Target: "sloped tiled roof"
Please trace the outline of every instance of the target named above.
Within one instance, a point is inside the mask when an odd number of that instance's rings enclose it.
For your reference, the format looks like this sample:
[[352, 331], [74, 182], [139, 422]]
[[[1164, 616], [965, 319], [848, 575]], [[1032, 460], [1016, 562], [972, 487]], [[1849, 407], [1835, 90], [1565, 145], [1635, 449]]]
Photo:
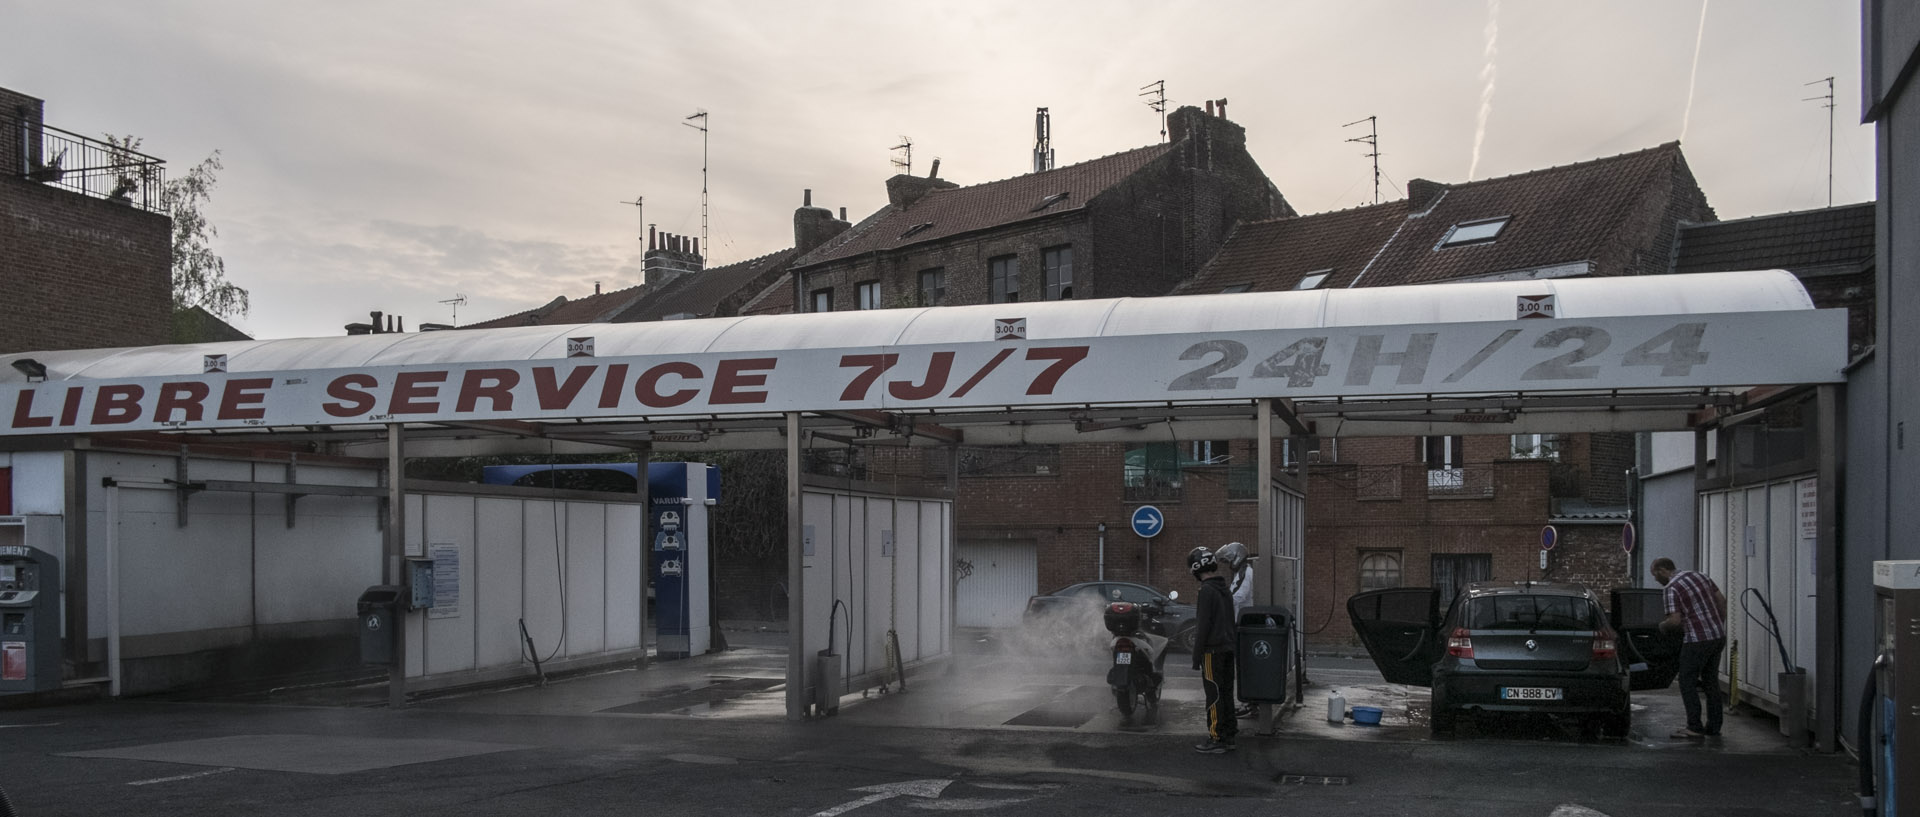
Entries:
[[[1205, 294], [1245, 282], [1257, 291], [1289, 289], [1310, 271], [1333, 268], [1323, 287], [1384, 286], [1436, 282], [1599, 259], [1622, 237], [1621, 232], [1644, 207], [1648, 195], [1665, 193], [1678, 163], [1684, 162], [1677, 142], [1618, 156], [1447, 187], [1417, 213], [1406, 200], [1350, 210], [1242, 225], [1206, 268], [1179, 291]], [[1510, 219], [1495, 241], [1436, 250], [1453, 225], [1494, 217]]]
[[1672, 270], [1676, 273], [1689, 273], [1778, 268], [1801, 272], [1827, 267], [1859, 268], [1875, 255], [1875, 204], [1869, 202], [1817, 210], [1768, 215], [1730, 221], [1687, 225], [1680, 230]]
[[758, 293], [748, 298], [740, 308], [740, 315], [784, 314], [794, 312], [793, 285], [793, 273], [784, 272]]
[[636, 302], [609, 320], [616, 322], [656, 321], [674, 315], [692, 315], [698, 317], [711, 317], [724, 313], [731, 314], [778, 276], [796, 251], [790, 248], [752, 259], [700, 272], [683, 275], [644, 295]]
[[[805, 267], [867, 253], [935, 241], [967, 232], [1051, 216], [1083, 208], [1094, 196], [1125, 179], [1168, 152], [1171, 144], [1161, 143], [1047, 171], [964, 187], [932, 190], [903, 210], [889, 207], [798, 260], [795, 265]], [[1068, 195], [1047, 207], [1037, 208], [1045, 199], [1063, 193]], [[931, 225], [909, 235], [908, 231], [921, 225]]]
[[599, 322], [607, 321], [641, 297], [646, 286], [641, 285], [575, 299], [558, 296], [543, 306], [499, 318], [462, 325], [458, 329], [475, 329], [498, 328], [538, 325], [558, 325]]

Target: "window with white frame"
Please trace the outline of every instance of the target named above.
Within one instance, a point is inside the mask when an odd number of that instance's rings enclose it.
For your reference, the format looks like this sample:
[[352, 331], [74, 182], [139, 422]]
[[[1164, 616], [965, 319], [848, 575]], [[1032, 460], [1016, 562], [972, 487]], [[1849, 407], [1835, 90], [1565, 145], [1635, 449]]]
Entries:
[[1464, 454], [1464, 436], [1431, 436], [1416, 438], [1416, 457], [1427, 466], [1429, 491], [1457, 491], [1465, 485]]
[[821, 289], [811, 292], [812, 307], [811, 311], [816, 313], [833, 312], [832, 289]]
[[1328, 278], [1333, 270], [1331, 268], [1308, 273], [1295, 285], [1294, 290], [1310, 290], [1321, 286]]
[[1358, 562], [1360, 591], [1396, 588], [1401, 586], [1401, 554], [1397, 551], [1362, 551]]
[[1510, 459], [1524, 459], [1559, 460], [1563, 437], [1557, 434], [1516, 434], [1511, 437]]
[[1067, 300], [1073, 298], [1073, 248], [1069, 246], [1060, 246], [1046, 249], [1042, 251], [1043, 270], [1045, 274], [1046, 298], [1050, 300]]
[[1453, 225], [1434, 248], [1438, 249], [1493, 242], [1510, 221], [1510, 217], [1502, 216], [1463, 222]]
[[881, 304], [881, 298], [880, 281], [859, 282], [856, 286], [858, 309], [864, 310], [879, 309]]
[[919, 274], [919, 306], [938, 306], [943, 304], [945, 297], [945, 277], [944, 268], [923, 269]]

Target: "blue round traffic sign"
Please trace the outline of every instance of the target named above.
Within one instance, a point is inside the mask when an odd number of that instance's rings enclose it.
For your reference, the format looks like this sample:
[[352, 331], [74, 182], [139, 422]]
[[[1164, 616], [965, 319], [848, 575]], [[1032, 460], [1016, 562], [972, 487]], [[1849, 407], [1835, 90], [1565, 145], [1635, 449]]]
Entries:
[[1142, 505], [1133, 512], [1130, 522], [1133, 531], [1140, 537], [1150, 539], [1155, 537], [1163, 530], [1165, 522], [1164, 514], [1156, 507], [1151, 505]]
[[1551, 525], [1543, 526], [1541, 533], [1541, 550], [1552, 550], [1557, 543], [1558, 536], [1557, 529]]

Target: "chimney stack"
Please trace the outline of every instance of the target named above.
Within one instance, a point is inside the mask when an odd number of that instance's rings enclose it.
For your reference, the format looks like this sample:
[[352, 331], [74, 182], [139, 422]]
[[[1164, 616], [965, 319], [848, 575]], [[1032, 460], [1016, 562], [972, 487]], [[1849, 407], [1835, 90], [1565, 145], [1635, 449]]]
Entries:
[[841, 216], [837, 221], [828, 209], [812, 205], [810, 188], [803, 192], [803, 206], [795, 210], [794, 217], [794, 240], [797, 253], [803, 254], [825, 243], [848, 228], [849, 224], [845, 220], [845, 209], [841, 208]]
[[807, 189], [803, 189], [803, 206], [808, 207], [812, 207], [811, 194], [811, 188]]
[[1218, 116], [1223, 119], [1227, 118], [1227, 107], [1228, 101], [1226, 98], [1222, 98], [1217, 101], [1218, 105]]
[[1446, 184], [1415, 178], [1408, 181], [1408, 188], [1409, 208], [1415, 212], [1423, 212], [1433, 205], [1448, 188]]
[[690, 238], [692, 249], [692, 254], [696, 256], [700, 256], [700, 247], [698, 238]]
[[1213, 100], [1207, 100], [1205, 103], [1205, 111], [1208, 116], [1214, 116], [1215, 114], [1214, 106], [1215, 104]]
[[839, 208], [838, 215], [839, 220], [843, 221], [847, 220], [846, 208], [843, 206]]
[[[932, 161], [928, 178], [938, 178], [938, 176], [941, 160], [936, 156]], [[843, 212], [841, 217], [844, 221], [844, 208], [842, 208]]]
[[383, 312], [377, 311], [370, 311], [370, 321], [372, 328], [371, 333], [377, 334], [381, 332]]
[[594, 294], [597, 296], [601, 294], [601, 282], [595, 280], [594, 285]]

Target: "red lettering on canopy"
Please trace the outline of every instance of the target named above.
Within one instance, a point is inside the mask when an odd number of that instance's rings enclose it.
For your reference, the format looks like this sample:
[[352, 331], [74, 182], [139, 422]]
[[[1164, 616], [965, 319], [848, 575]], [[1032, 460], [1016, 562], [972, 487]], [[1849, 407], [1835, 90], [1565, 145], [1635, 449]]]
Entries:
[[72, 427], [76, 425], [82, 399], [86, 390], [82, 388], [69, 388], [66, 393], [59, 422], [62, 427]]
[[1088, 356], [1091, 347], [1085, 346], [1072, 346], [1049, 348], [1031, 348], [1027, 350], [1026, 360], [1050, 360], [1055, 361], [1032, 381], [1026, 392], [1029, 395], [1051, 395], [1060, 378], [1073, 366]]
[[439, 412], [440, 408], [438, 400], [438, 384], [445, 381], [449, 375], [446, 371], [426, 371], [422, 372], [403, 372], [396, 375], [394, 385], [389, 398], [388, 414], [422, 414]]
[[348, 418], [366, 414], [375, 406], [376, 398], [365, 390], [378, 386], [378, 381], [374, 376], [366, 374], [350, 374], [338, 377], [327, 385], [327, 394], [339, 402], [322, 403], [323, 412], [333, 417]]
[[12, 422], [12, 428], [33, 428], [50, 427], [53, 423], [53, 418], [49, 416], [32, 416], [31, 411], [35, 389], [23, 389], [17, 394], [16, 407]]
[[608, 367], [603, 383], [599, 405], [600, 409], [612, 409], [617, 407], [629, 368], [628, 364], [613, 364]]
[[541, 410], [560, 410], [568, 408], [598, 367], [594, 364], [572, 368], [563, 382], [556, 383], [554, 367], [540, 367], [533, 369], [536, 396]]
[[634, 391], [636, 397], [643, 405], [654, 408], [667, 408], [682, 405], [693, 399], [698, 393], [697, 389], [684, 389], [668, 394], [661, 394], [658, 390], [659, 380], [665, 376], [672, 375], [688, 380], [698, 380], [704, 377], [698, 366], [689, 362], [670, 362], [657, 365], [648, 369], [636, 380]]
[[101, 386], [97, 391], [92, 416], [92, 425], [111, 425], [131, 423], [138, 419], [140, 415], [139, 401], [144, 395], [144, 388], [137, 384]]
[[475, 369], [465, 373], [455, 411], [465, 413], [474, 411], [480, 398], [487, 398], [490, 402], [490, 410], [507, 412], [513, 409], [513, 396], [511, 390], [519, 383], [520, 375], [515, 369]]
[[272, 378], [251, 378], [226, 381], [217, 415], [218, 420], [264, 419], [265, 415], [264, 403], [265, 393], [272, 385]]
[[153, 417], [154, 421], [163, 423], [171, 421], [176, 410], [184, 413], [183, 421], [200, 422], [204, 412], [203, 404], [211, 391], [210, 386], [204, 382], [189, 381], [162, 384], [160, 388]]
[[[750, 358], [721, 361], [718, 365], [710, 402], [715, 405], [731, 404], [764, 403], [768, 400], [765, 391], [743, 392], [738, 390], [744, 387], [761, 386], [767, 381], [764, 372], [772, 371], [778, 359], [770, 358]], [[763, 372], [759, 374], [748, 374], [748, 372]]]

